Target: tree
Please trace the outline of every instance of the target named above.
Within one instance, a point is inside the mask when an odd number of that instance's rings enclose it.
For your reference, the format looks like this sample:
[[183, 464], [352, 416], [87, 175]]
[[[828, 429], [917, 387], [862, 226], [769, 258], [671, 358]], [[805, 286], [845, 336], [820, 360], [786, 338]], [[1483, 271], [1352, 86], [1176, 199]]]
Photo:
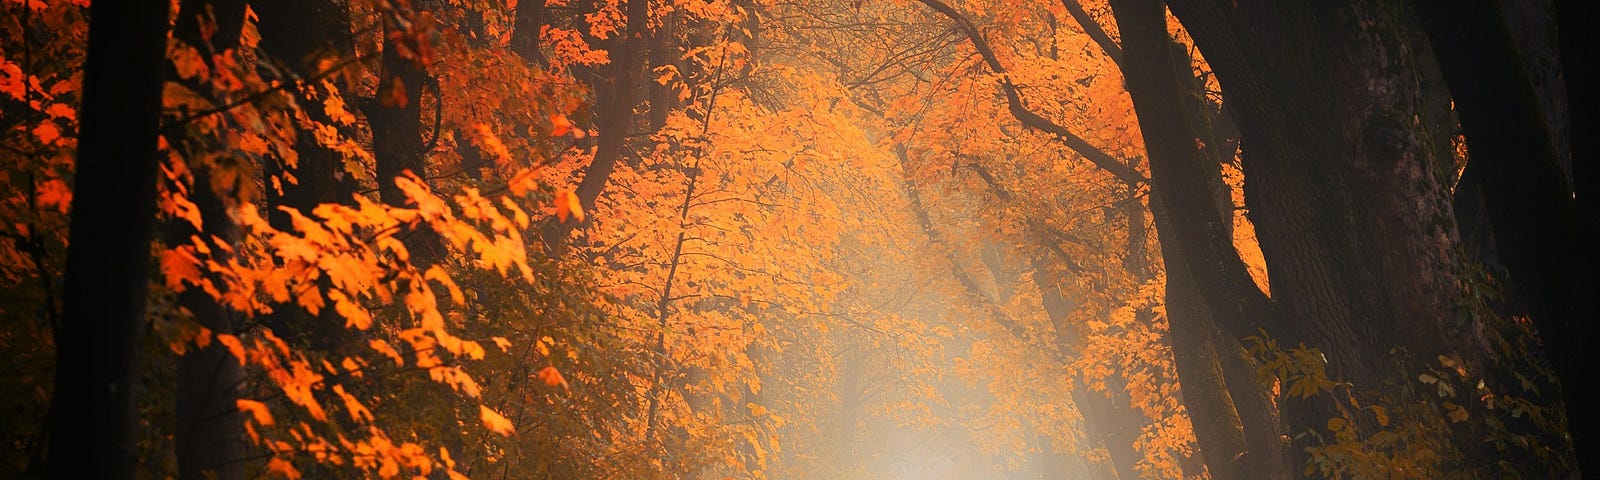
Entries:
[[150, 259], [147, 250], [154, 228], [163, 55], [169, 11], [166, 1], [102, 3], [91, 7], [88, 46], [84, 64], [81, 130], [74, 182], [73, 212], [63, 284], [63, 312], [56, 331], [57, 369], [45, 469], [51, 478], [133, 478], [138, 459], [135, 449], [135, 374], [144, 319]]
[[[1316, 347], [1325, 359], [1327, 377], [1375, 391], [1387, 374], [1375, 359], [1399, 355], [1401, 370], [1414, 373], [1457, 363], [1487, 381], [1488, 391], [1516, 396], [1513, 386], [1495, 382], [1509, 372], [1493, 342], [1502, 327], [1494, 319], [1462, 312], [1468, 302], [1450, 200], [1450, 115], [1442, 79], [1420, 24], [1407, 3], [1373, 2], [1336, 6], [1254, 4], [1237, 8], [1220, 2], [1184, 1], [1170, 3], [1214, 68], [1227, 98], [1237, 107], [1243, 146], [1246, 200], [1258, 230], [1273, 285], [1270, 308], [1246, 317], [1275, 337]], [[1292, 394], [1282, 406], [1295, 451], [1312, 446], [1301, 433], [1340, 429], [1328, 419], [1344, 416], [1330, 396]], [[1476, 424], [1455, 424], [1450, 433], [1466, 457], [1445, 461], [1449, 468], [1473, 468], [1464, 461], [1503, 454], [1481, 451], [1486, 431]], [[1238, 282], [1216, 282], [1206, 299], [1213, 304], [1260, 296], [1225, 287]], [[1360, 429], [1381, 428], [1386, 418], [1359, 420]], [[1324, 473], [1346, 471], [1336, 462], [1318, 464]], [[1248, 324], [1229, 327], [1236, 337], [1250, 334]], [[1183, 241], [1184, 250], [1213, 242]], [[1500, 415], [1491, 407], [1472, 415]], [[1408, 396], [1391, 388], [1381, 395]], [[1526, 462], [1513, 460], [1514, 468], [1527, 468]]]

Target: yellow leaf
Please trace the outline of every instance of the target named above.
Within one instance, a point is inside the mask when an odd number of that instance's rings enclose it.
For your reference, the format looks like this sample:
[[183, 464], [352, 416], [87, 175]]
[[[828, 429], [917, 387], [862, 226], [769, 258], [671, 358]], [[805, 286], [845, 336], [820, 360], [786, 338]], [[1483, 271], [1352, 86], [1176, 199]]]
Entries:
[[515, 430], [512, 422], [502, 415], [486, 406], [480, 405], [480, 417], [485, 427], [491, 431], [506, 436], [510, 436]]

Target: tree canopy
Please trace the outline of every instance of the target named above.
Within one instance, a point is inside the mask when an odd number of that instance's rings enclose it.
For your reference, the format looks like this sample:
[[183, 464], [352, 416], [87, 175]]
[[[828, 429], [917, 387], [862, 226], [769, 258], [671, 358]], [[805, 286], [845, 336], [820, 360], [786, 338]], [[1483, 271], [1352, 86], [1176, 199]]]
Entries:
[[1575, 478], [1600, 468], [1600, 436], [1587, 399], [1597, 217], [1592, 189], [1594, 103], [1584, 85], [1595, 44], [1576, 1], [869, 0], [13, 0], [0, 4], [0, 377], [1, 472], [25, 478], [280, 478], [1001, 479]]

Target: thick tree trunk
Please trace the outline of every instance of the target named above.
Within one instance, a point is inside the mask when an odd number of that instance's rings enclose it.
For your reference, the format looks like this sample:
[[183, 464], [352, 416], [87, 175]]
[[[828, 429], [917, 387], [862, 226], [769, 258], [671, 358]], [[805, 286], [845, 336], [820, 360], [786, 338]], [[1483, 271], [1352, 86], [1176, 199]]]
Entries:
[[378, 89], [376, 103], [368, 112], [372, 129], [374, 157], [381, 201], [397, 206], [406, 205], [407, 199], [394, 180], [407, 172], [420, 177], [426, 176], [421, 104], [423, 89], [429, 78], [421, 59], [402, 55], [402, 45], [395, 37], [405, 35], [405, 30], [400, 30], [391, 21], [386, 21], [385, 38], [381, 60], [381, 69], [384, 73]]
[[[1408, 372], [1418, 372], [1441, 355], [1459, 355], [1473, 372], [1495, 375], [1481, 323], [1456, 311], [1463, 303], [1456, 241], [1449, 196], [1449, 118], [1447, 100], [1426, 39], [1406, 3], [1380, 0], [1332, 4], [1187, 0], [1170, 2], [1210, 62], [1239, 117], [1245, 144], [1246, 195], [1273, 283], [1273, 297], [1285, 321], [1268, 330], [1282, 340], [1293, 334], [1325, 355], [1329, 378], [1353, 383], [1360, 391], [1385, 389], [1381, 380], [1392, 377], [1393, 349], [1402, 349]], [[1291, 436], [1320, 428], [1339, 413], [1319, 395], [1307, 400], [1289, 399], [1282, 405]], [[1295, 443], [1292, 452], [1308, 445], [1308, 435]]]
[[[1167, 270], [1167, 311], [1178, 372], [1199, 443], [1214, 478], [1290, 478], [1293, 474], [1286, 464], [1273, 409], [1247, 367], [1232, 336], [1221, 335], [1212, 320], [1222, 316], [1241, 334], [1252, 325], [1273, 323], [1270, 300], [1254, 286], [1231, 243], [1231, 220], [1220, 211], [1217, 188], [1222, 188], [1218, 170], [1224, 142], [1214, 129], [1216, 113], [1202, 108], [1203, 89], [1190, 73], [1188, 57], [1173, 45], [1165, 27], [1165, 9], [1159, 0], [1119, 0], [1112, 3], [1128, 58], [1123, 65], [1124, 76], [1140, 120], [1155, 189], [1151, 209], [1155, 219]], [[1210, 150], [1195, 148], [1194, 139], [1205, 139]], [[1201, 277], [1210, 285], [1202, 289]]]
[[[426, 160], [430, 149], [440, 133], [437, 129], [428, 133], [433, 138], [425, 143], [422, 107], [423, 88], [434, 81], [427, 72], [427, 64], [431, 59], [423, 57], [420, 49], [407, 44], [416, 33], [400, 27], [403, 19], [412, 29], [429, 28], [414, 23], [426, 20], [419, 10], [412, 10], [427, 2], [396, 3], [397, 10], [385, 13], [385, 39], [380, 62], [383, 75], [378, 86], [376, 101], [369, 106], [367, 113], [372, 132], [375, 169], [381, 201], [394, 206], [407, 206], [410, 201], [395, 180], [408, 173], [420, 179], [427, 179]], [[399, 234], [411, 255], [411, 263], [424, 269], [444, 259], [447, 253], [441, 239], [424, 225]], [[435, 85], [433, 102], [445, 101]], [[439, 114], [443, 111], [436, 108], [433, 114]]]
[[149, 279], [150, 241], [153, 233], [158, 165], [157, 140], [161, 106], [162, 76], [169, 10], [168, 1], [95, 2], [89, 9], [90, 25], [84, 71], [79, 142], [63, 294], [63, 317], [56, 334], [57, 362], [49, 444], [45, 459], [46, 475], [63, 479], [132, 479], [137, 467], [135, 377]]
[[[1574, 345], [1594, 345], [1596, 328], [1592, 320], [1600, 310], [1600, 289], [1593, 272], [1600, 271], [1600, 249], [1594, 248], [1600, 241], [1600, 185], [1596, 184], [1600, 167], [1600, 99], [1596, 95], [1595, 85], [1600, 85], [1595, 69], [1596, 55], [1600, 55], [1600, 37], [1589, 23], [1596, 11], [1594, 2], [1575, 0], [1555, 0], [1560, 55], [1569, 109], [1573, 188], [1578, 230], [1576, 241], [1580, 246], [1573, 260], [1575, 271], [1584, 273], [1574, 277], [1572, 315], [1574, 319], [1573, 330], [1567, 333]], [[1569, 427], [1572, 431], [1581, 468], [1592, 475], [1600, 475], [1600, 415], [1587, 411], [1572, 413], [1588, 405], [1568, 403]]]
[[511, 49], [525, 60], [542, 65], [547, 63], [542, 54], [540, 47], [540, 32], [545, 22], [546, 0], [530, 0], [517, 3], [511, 41]]
[[[1579, 460], [1600, 456], [1587, 405], [1600, 384], [1588, 370], [1590, 359], [1582, 350], [1586, 344], [1574, 310], [1577, 277], [1594, 274], [1573, 261], [1589, 244], [1583, 244], [1570, 176], [1566, 102], [1560, 88], [1560, 71], [1549, 67], [1558, 54], [1554, 38], [1529, 38], [1550, 30], [1529, 30], [1515, 23], [1533, 22], [1553, 25], [1552, 11], [1526, 12], [1548, 4], [1476, 0], [1453, 2], [1418, 0], [1417, 5], [1452, 93], [1470, 154], [1467, 177], [1462, 180], [1483, 198], [1463, 198], [1481, 208], [1492, 229], [1496, 257], [1509, 269], [1511, 289], [1520, 306], [1536, 323], [1547, 356], [1558, 373]], [[1507, 387], [1518, 384], [1502, 380]]]

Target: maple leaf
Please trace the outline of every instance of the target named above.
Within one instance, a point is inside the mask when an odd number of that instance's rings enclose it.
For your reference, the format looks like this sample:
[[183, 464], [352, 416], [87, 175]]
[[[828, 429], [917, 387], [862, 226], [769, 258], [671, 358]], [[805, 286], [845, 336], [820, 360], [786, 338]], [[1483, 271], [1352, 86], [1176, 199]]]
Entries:
[[46, 145], [51, 145], [61, 138], [61, 133], [59, 128], [54, 122], [46, 121], [39, 124], [32, 132], [38, 139], [42, 143]]
[[508, 437], [516, 431], [511, 421], [502, 415], [486, 406], [480, 405], [480, 417], [485, 427], [491, 431]]
[[291, 480], [300, 478], [302, 474], [289, 462], [281, 458], [273, 457], [269, 462], [267, 466], [267, 471], [271, 473]]
[[187, 289], [186, 285], [198, 285], [203, 281], [198, 260], [190, 253], [191, 248], [179, 248], [160, 251], [159, 260], [160, 268], [165, 280], [165, 285], [170, 289], [176, 292], [181, 292]]
[[265, 426], [273, 425], [274, 421], [266, 405], [262, 402], [246, 399], [236, 399], [236, 406], [240, 411], [250, 413], [255, 422], [260, 425]]
[[556, 193], [554, 200], [558, 219], [562, 222], [566, 222], [569, 217], [579, 222], [584, 221], [584, 213], [579, 199], [573, 191], [569, 190], [563, 190]]
[[226, 348], [242, 365], [246, 363], [246, 356], [245, 349], [238, 337], [230, 334], [216, 334], [215, 339]]
[[552, 387], [559, 386], [566, 388], [570, 388], [567, 382], [558, 370], [552, 366], [546, 366], [537, 373], [537, 377], [545, 384]]

